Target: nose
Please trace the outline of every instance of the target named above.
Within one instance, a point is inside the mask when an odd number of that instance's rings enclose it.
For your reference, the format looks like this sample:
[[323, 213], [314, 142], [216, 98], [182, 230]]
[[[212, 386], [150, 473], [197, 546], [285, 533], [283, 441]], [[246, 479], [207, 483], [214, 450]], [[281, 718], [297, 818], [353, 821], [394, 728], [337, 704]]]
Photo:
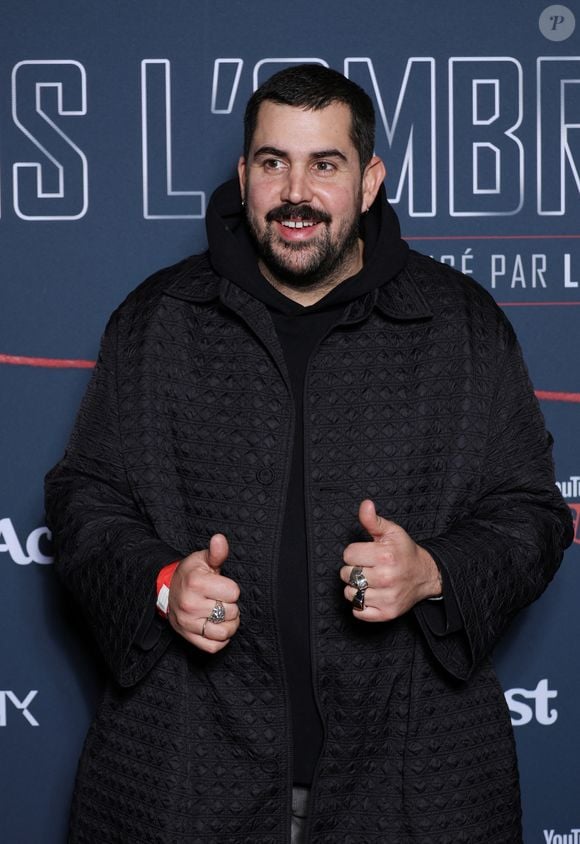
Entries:
[[307, 170], [302, 167], [293, 166], [289, 168], [281, 197], [282, 201], [289, 202], [293, 204], [299, 204], [303, 202], [311, 202], [313, 194]]

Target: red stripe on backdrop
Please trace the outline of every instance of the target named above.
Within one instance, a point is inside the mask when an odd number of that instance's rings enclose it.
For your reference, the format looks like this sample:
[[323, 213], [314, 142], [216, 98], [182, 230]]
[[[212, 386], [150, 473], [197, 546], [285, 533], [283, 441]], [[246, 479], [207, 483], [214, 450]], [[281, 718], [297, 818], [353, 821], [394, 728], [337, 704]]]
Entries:
[[447, 240], [451, 241], [464, 240], [536, 240], [545, 239], [549, 240], [564, 239], [580, 239], [580, 235], [576, 234], [546, 234], [542, 235], [532, 234], [508, 235], [501, 235], [496, 234], [492, 235], [433, 235], [429, 236], [413, 235], [403, 235], [403, 239], [408, 240], [417, 240], [434, 241]]
[[528, 301], [506, 302], [498, 301], [497, 304], [502, 307], [506, 308], [507, 307], [563, 307], [580, 306], [580, 301]]
[[95, 362], [90, 360], [58, 359], [39, 357], [17, 356], [4, 354], [0, 354], [0, 364], [53, 368], [94, 368]]
[[538, 399], [542, 400], [553, 401], [580, 403], [580, 393], [550, 391], [536, 390], [535, 392]]

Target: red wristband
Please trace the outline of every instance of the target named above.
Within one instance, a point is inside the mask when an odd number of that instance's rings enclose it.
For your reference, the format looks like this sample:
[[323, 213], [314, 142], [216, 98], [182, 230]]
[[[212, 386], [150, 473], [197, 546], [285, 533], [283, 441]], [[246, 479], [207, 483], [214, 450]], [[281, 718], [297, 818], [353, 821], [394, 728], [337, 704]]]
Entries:
[[163, 567], [159, 573], [156, 580], [157, 598], [156, 607], [157, 611], [162, 617], [167, 618], [168, 612], [168, 607], [169, 589], [173, 575], [180, 561], [176, 561]]

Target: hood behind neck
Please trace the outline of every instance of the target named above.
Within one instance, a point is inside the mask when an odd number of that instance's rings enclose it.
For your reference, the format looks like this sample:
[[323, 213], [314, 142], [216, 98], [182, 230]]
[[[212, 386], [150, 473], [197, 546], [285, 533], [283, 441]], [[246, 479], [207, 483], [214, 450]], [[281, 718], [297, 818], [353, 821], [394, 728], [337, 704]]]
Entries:
[[403, 268], [407, 260], [408, 246], [401, 238], [397, 216], [387, 201], [383, 185], [368, 213], [361, 218], [361, 235], [364, 242], [363, 266], [359, 272], [337, 285], [315, 304], [305, 307], [283, 295], [271, 285], [259, 270], [257, 253], [244, 221], [238, 181], [234, 179], [220, 186], [211, 197], [207, 210], [206, 225], [211, 264], [214, 270], [271, 308], [287, 314], [293, 314], [308, 311], [321, 310], [351, 301], [387, 282]]

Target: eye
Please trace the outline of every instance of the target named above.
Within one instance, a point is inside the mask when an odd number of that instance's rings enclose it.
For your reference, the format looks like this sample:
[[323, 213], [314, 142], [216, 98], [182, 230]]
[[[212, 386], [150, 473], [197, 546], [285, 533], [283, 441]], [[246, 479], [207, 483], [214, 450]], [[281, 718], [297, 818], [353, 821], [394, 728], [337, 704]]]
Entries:
[[316, 173], [321, 174], [332, 173], [336, 169], [334, 164], [332, 162], [325, 160], [319, 160], [314, 163], [314, 169]]
[[262, 165], [265, 170], [268, 171], [274, 172], [282, 170], [284, 167], [284, 162], [280, 159], [272, 158], [268, 158], [263, 160]]

